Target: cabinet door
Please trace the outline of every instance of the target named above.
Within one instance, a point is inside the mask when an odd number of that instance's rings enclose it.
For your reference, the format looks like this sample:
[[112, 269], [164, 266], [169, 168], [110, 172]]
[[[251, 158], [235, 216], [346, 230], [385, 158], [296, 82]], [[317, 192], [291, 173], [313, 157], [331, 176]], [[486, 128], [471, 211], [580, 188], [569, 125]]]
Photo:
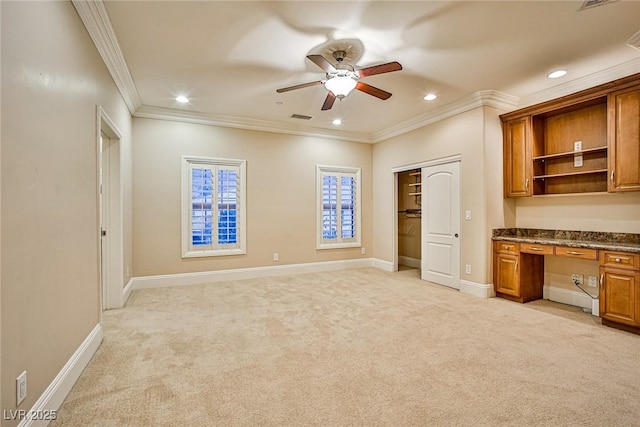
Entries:
[[637, 298], [640, 298], [638, 288], [639, 282], [637, 273], [613, 270], [609, 269], [601, 269], [600, 317], [612, 321], [634, 326], [638, 326], [640, 323]]
[[500, 254], [495, 254], [496, 259], [495, 272], [495, 281], [496, 292], [498, 292], [516, 297], [520, 297], [519, 265], [519, 256]]
[[608, 190], [612, 192], [640, 191], [640, 88], [635, 88], [612, 93], [609, 97], [609, 171]]
[[504, 197], [513, 197], [532, 196], [532, 176], [531, 137], [531, 117], [527, 117], [520, 119], [515, 119], [504, 123]]

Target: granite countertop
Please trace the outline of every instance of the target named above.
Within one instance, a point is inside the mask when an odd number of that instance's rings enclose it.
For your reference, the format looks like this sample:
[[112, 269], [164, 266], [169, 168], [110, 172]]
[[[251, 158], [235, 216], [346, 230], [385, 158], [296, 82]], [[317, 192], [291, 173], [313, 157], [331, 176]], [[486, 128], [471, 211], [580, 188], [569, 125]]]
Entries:
[[612, 250], [640, 253], [640, 234], [581, 231], [551, 230], [534, 229], [509, 228], [505, 229], [494, 229], [492, 240], [555, 245], [577, 248], [582, 248]]

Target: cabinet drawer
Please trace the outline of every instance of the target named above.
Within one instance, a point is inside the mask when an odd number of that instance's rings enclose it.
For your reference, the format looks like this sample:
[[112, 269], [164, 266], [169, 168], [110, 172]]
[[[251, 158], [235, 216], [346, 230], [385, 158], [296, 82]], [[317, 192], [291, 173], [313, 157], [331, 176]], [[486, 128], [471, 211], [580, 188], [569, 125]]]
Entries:
[[600, 256], [600, 262], [601, 266], [608, 267], [612, 267], [624, 269], [636, 270], [640, 270], [640, 254], [629, 253], [623, 252], [605, 251], [601, 251]]
[[527, 253], [545, 255], [554, 255], [554, 248], [552, 245], [536, 244], [522, 243], [520, 246], [520, 253]]
[[578, 248], [555, 246], [555, 256], [563, 256], [573, 258], [585, 259], [592, 260], [598, 260], [598, 251], [594, 249], [582, 248]]
[[508, 254], [519, 254], [519, 245], [518, 243], [499, 241], [494, 241], [494, 249], [496, 252]]

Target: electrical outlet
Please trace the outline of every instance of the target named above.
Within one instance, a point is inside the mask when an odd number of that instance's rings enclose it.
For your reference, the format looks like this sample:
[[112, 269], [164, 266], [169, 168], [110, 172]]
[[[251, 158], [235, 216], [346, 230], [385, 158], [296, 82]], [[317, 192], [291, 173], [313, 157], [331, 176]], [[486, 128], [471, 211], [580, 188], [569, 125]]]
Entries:
[[471, 274], [471, 265], [467, 264], [465, 266], [465, 273], [467, 274]]
[[574, 151], [581, 151], [582, 149], [582, 141], [575, 141], [574, 144]]
[[363, 247], [361, 249], [361, 255], [365, 255], [366, 253], [366, 249], [367, 248]]
[[574, 155], [574, 167], [582, 167], [583, 165], [583, 157], [580, 153], [580, 155]]
[[591, 287], [598, 287], [597, 277], [593, 276], [588, 276], [588, 286]]
[[276, 252], [274, 252], [273, 255], [273, 261], [275, 262], [279, 261], [279, 254]]
[[584, 283], [584, 276], [580, 274], [572, 274], [571, 278], [573, 283], [579, 285], [583, 285]]
[[16, 406], [19, 406], [25, 399], [27, 395], [27, 371], [25, 370], [17, 377], [16, 382]]

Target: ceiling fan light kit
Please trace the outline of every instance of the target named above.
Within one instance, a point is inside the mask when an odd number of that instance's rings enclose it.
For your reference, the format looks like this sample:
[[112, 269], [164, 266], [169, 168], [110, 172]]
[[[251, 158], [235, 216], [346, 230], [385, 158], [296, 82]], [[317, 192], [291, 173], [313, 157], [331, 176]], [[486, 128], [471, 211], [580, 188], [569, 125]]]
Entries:
[[329, 92], [322, 106], [321, 110], [328, 110], [332, 108], [336, 98], [341, 99], [345, 97], [354, 89], [358, 90], [383, 100], [388, 99], [392, 94], [363, 82], [359, 81], [361, 78], [379, 74], [402, 70], [401, 64], [397, 62], [392, 62], [360, 69], [356, 70], [354, 66], [348, 64], [344, 64], [343, 61], [347, 54], [344, 50], [336, 50], [332, 54], [337, 63], [334, 67], [324, 56], [315, 54], [306, 56], [308, 59], [326, 72], [326, 79], [297, 85], [279, 89], [275, 92], [280, 93], [289, 91], [323, 84]]
[[356, 87], [357, 83], [353, 77], [344, 75], [346, 76], [337, 76], [329, 78], [324, 84], [325, 88], [339, 98], [343, 98], [346, 96]]

